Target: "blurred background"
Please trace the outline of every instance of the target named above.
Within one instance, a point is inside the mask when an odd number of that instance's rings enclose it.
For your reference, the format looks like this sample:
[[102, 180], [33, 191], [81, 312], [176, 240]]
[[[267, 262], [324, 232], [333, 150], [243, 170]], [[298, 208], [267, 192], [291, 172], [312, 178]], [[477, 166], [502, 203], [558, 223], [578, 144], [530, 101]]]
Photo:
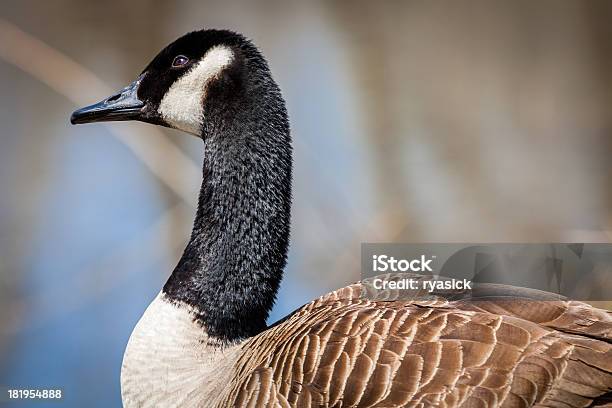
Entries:
[[245, 33], [263, 50], [287, 100], [295, 143], [295, 168], [292, 243], [289, 263], [271, 322], [324, 292], [359, 279], [360, 242], [610, 242], [612, 231], [612, 2], [604, 0], [422, 1], [280, 1], [236, 2], [191, 0], [161, 1], [5, 0], [0, 8], [0, 351], [0, 384], [16, 387], [64, 387], [66, 407], [107, 407], [120, 405], [119, 373], [123, 351], [132, 329], [177, 262], [190, 231], [200, 179], [201, 143], [194, 137], [144, 124], [118, 123], [73, 127], [68, 117], [76, 107], [98, 101], [132, 81], [158, 50], [185, 32], [204, 27], [229, 28]]

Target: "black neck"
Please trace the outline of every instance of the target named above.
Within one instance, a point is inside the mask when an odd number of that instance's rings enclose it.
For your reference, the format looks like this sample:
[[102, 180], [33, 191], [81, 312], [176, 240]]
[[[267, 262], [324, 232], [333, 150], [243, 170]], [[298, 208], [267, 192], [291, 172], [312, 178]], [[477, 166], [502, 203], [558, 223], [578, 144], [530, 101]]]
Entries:
[[291, 194], [291, 143], [284, 104], [278, 93], [271, 95], [279, 101], [271, 105], [253, 104], [257, 108], [242, 109], [241, 113], [234, 112], [218, 125], [204, 129], [204, 152], [203, 179], [192, 236], [174, 272], [164, 287], [164, 292], [173, 300], [187, 303], [197, 311], [197, 318], [211, 337], [230, 342], [250, 337], [264, 330], [269, 312], [273, 305], [285, 265], [289, 239]]

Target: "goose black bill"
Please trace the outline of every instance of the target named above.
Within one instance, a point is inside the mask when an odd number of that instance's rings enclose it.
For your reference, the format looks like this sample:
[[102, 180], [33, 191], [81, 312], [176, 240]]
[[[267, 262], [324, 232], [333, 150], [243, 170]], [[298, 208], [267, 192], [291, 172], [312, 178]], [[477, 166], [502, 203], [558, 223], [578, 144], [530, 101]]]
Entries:
[[141, 115], [146, 104], [139, 99], [137, 93], [142, 77], [140, 77], [118, 93], [111, 96], [98, 103], [87, 106], [77, 110], [72, 113], [70, 120], [72, 124], [80, 124], [107, 121], [116, 121], [137, 120]]

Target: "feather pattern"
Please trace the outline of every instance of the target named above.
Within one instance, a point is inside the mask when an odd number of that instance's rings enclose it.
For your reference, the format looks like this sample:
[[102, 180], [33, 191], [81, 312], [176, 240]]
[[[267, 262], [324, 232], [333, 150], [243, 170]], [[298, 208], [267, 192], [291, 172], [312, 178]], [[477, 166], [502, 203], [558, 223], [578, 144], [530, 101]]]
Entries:
[[581, 302], [520, 299], [444, 300], [374, 302], [361, 297], [362, 285], [355, 284], [328, 294], [306, 305], [279, 324], [240, 345], [239, 356], [232, 368], [235, 372], [230, 385], [215, 406], [324, 407], [586, 407], [612, 390], [612, 315]]

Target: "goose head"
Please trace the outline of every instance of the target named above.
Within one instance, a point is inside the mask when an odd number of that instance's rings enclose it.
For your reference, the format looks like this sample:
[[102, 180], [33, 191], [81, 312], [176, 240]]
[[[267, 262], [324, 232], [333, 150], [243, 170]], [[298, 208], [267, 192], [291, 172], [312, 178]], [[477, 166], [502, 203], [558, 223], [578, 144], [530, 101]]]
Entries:
[[186, 34], [163, 49], [146, 67], [135, 81], [117, 93], [97, 103], [75, 111], [70, 118], [73, 124], [107, 121], [135, 120], [178, 129], [197, 136], [203, 140], [204, 157], [201, 189], [191, 238], [182, 256], [163, 290], [164, 296], [174, 302], [186, 305], [210, 335], [224, 341], [232, 341], [254, 335], [266, 327], [266, 319], [273, 304], [285, 264], [289, 241], [291, 196], [292, 152], [289, 124], [284, 101], [264, 58], [255, 46], [242, 35], [227, 30], [203, 30]]
[[[117, 93], [99, 102], [75, 111], [71, 117], [71, 124], [78, 124], [107, 121], [140, 121], [177, 129], [200, 137], [214, 126], [224, 122], [224, 115], [248, 111], [246, 104], [249, 100], [263, 102], [266, 92], [278, 93], [277, 88], [271, 78], [266, 62], [255, 47], [242, 35], [226, 30], [202, 30], [186, 34], [166, 47], [149, 63], [136, 80]], [[281, 98], [273, 98], [277, 104], [285, 106]]]

